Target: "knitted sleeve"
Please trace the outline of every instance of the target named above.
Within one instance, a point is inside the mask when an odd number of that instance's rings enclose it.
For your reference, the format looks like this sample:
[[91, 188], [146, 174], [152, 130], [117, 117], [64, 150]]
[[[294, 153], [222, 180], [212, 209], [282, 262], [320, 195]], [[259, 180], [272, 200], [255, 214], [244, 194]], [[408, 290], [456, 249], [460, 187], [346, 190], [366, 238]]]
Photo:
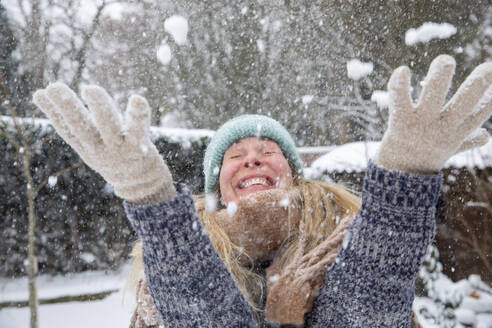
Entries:
[[325, 282], [311, 312], [307, 316], [307, 327], [396, 327], [407, 328], [411, 326], [415, 279], [424, 254], [433, 239], [435, 227], [434, 216], [442, 179], [442, 175], [414, 175], [401, 172], [387, 170], [370, 162], [367, 169], [363, 188], [361, 209], [349, 227], [343, 245], [332, 266], [328, 269]]
[[165, 327], [255, 327], [256, 323], [253, 318], [249, 306], [234, 282], [231, 275], [213, 248], [198, 219], [189, 189], [183, 184], [176, 184], [178, 196], [171, 201], [149, 205], [138, 205], [125, 202], [124, 206], [130, 221], [142, 242], [144, 270], [149, 290]]
[[415, 279], [424, 254], [434, 237], [435, 224], [434, 219], [435, 210], [442, 181], [442, 175], [415, 175], [402, 172], [387, 170], [369, 162], [365, 177], [362, 195], [362, 207], [349, 227], [341, 249], [334, 262], [328, 270], [325, 282], [311, 312], [307, 317], [307, 327], [410, 327], [412, 318], [412, 304], [414, 297]]

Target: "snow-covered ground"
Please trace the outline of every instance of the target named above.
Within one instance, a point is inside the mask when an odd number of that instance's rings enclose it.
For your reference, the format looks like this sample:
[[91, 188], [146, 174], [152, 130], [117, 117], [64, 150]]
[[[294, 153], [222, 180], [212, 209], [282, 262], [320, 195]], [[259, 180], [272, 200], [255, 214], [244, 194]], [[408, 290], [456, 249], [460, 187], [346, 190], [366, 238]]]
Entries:
[[[90, 272], [74, 275], [49, 277], [51, 276], [39, 276], [37, 282], [39, 299], [97, 293], [112, 290], [120, 290], [101, 300], [86, 302], [72, 302], [44, 305], [40, 305], [38, 310], [39, 322], [39, 328], [88, 328], [99, 328], [128, 327], [131, 315], [135, 305], [134, 293], [128, 292], [123, 295], [122, 291], [127, 277], [128, 267], [126, 267], [118, 273]], [[27, 301], [27, 282], [25, 278], [10, 280], [0, 279], [0, 303], [8, 301]], [[28, 307], [23, 308], [5, 308], [0, 310], [0, 328], [29, 328], [30, 313]]]
[[[53, 298], [63, 296], [95, 293], [117, 289], [120, 290], [102, 300], [87, 302], [73, 302], [45, 305], [39, 305], [39, 328], [85, 328], [89, 327], [96, 328], [128, 327], [130, 318], [135, 305], [134, 294], [128, 292], [123, 296], [122, 290], [127, 277], [128, 267], [117, 273], [89, 272], [75, 275], [51, 277], [46, 275], [38, 277], [39, 298]], [[443, 299], [452, 296], [459, 299], [460, 304], [455, 313], [462, 323], [470, 323], [469, 327], [480, 328], [492, 328], [492, 297], [489, 293], [492, 289], [482, 282], [478, 276], [471, 276], [469, 279], [454, 283], [443, 276], [436, 283], [443, 285], [439, 289]], [[25, 278], [9, 280], [0, 280], [0, 302], [11, 301], [27, 301], [27, 282]], [[7, 308], [0, 310], [0, 328], [29, 328], [29, 308]], [[439, 311], [438, 306], [430, 298], [422, 297], [416, 299], [414, 303], [414, 310], [417, 314], [423, 328], [440, 328], [428, 316], [436, 316]], [[466, 327], [458, 323], [456, 327]], [[426, 312], [422, 313], [422, 308], [426, 308]]]

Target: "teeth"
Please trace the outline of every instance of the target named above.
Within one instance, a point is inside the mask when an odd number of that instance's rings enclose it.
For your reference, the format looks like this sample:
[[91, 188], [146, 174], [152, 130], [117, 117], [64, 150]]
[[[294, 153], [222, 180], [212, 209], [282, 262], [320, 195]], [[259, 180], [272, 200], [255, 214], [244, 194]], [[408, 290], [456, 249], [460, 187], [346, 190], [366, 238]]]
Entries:
[[242, 188], [246, 188], [251, 186], [252, 185], [262, 185], [269, 186], [267, 179], [258, 177], [257, 177], [247, 180], [247, 181], [242, 183]]

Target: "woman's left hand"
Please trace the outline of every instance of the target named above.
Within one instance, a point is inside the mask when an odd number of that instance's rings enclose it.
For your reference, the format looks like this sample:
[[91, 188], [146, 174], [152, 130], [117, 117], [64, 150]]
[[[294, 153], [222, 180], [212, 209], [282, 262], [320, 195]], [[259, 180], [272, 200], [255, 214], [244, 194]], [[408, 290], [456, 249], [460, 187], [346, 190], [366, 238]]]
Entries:
[[423, 173], [439, 171], [447, 160], [455, 153], [486, 144], [489, 136], [486, 130], [479, 127], [492, 115], [492, 63], [485, 63], [477, 67], [470, 75], [451, 99], [443, 106], [455, 69], [455, 61], [451, 56], [441, 55], [432, 62], [428, 73], [423, 83], [423, 88], [419, 101], [415, 104], [411, 99], [410, 70], [405, 65], [394, 71], [388, 84], [388, 89], [390, 96], [389, 119], [388, 129], [385, 133], [378, 153], [375, 159], [375, 163], [386, 168], [413, 173]]

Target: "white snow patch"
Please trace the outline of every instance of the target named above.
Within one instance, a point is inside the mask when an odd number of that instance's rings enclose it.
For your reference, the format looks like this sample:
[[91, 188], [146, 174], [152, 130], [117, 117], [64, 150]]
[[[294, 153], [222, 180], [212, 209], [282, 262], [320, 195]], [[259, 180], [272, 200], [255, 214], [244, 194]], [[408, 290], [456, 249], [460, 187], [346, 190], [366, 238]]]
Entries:
[[262, 124], [260, 123], [258, 123], [256, 129], [257, 127], [257, 136], [261, 136], [262, 126]]
[[456, 180], [456, 176], [450, 174], [449, 176], [448, 174], [447, 180], [450, 182], [455, 182]]
[[151, 133], [151, 137], [154, 136], [154, 137], [158, 135], [164, 137], [170, 141], [170, 142], [179, 143], [183, 145], [188, 145], [194, 141], [198, 141], [203, 138], [211, 138], [215, 132], [213, 130], [201, 129], [193, 129], [177, 128], [155, 127], [150, 128]]
[[346, 249], [349, 243], [351, 238], [351, 234], [350, 230], [347, 230], [346, 234], [342, 243], [342, 248], [345, 249]]
[[192, 229], [195, 231], [199, 230], [198, 229], [198, 223], [197, 221], [193, 221], [192, 224]]
[[[313, 162], [308, 172], [310, 177], [320, 175], [324, 172], [360, 172], [365, 171], [369, 159], [374, 158], [380, 145], [380, 142], [374, 142], [359, 142], [349, 143], [335, 147], [330, 151]], [[459, 153], [453, 156], [444, 164], [444, 168], [465, 168], [472, 169], [474, 168], [483, 169], [487, 167], [492, 167], [492, 138], [489, 138], [488, 143], [481, 147]]]
[[302, 99], [302, 103], [305, 105], [307, 105], [311, 103], [314, 97], [313, 95], [305, 95], [300, 99]]
[[207, 212], [212, 212], [216, 210], [217, 206], [217, 199], [215, 195], [216, 194], [210, 193], [205, 196], [205, 208]]
[[[167, 108], [161, 107], [159, 109], [163, 114], [160, 119], [159, 126], [165, 128], [181, 128], [192, 129], [192, 122], [186, 118], [186, 116], [184, 113], [177, 110], [168, 111]], [[172, 105], [176, 99], [172, 98], [167, 101]]]
[[[478, 275], [470, 275], [468, 279], [464, 279], [457, 282], [453, 282], [447, 277], [441, 274], [437, 279], [435, 288], [436, 294], [431, 297], [416, 297], [413, 304], [413, 310], [416, 315], [419, 322], [424, 328], [429, 328], [440, 327], [439, 325], [435, 325], [433, 321], [443, 315], [443, 303], [452, 306], [446, 310], [450, 314], [454, 314], [456, 321], [456, 328], [463, 327], [463, 325], [479, 328], [492, 328], [492, 313], [490, 312], [492, 308], [492, 289], [485, 283], [481, 279]], [[433, 297], [437, 302], [432, 299]]]
[[[82, 273], [51, 276], [53, 275], [39, 275], [37, 279], [38, 295], [39, 299], [56, 298], [62, 296], [75, 296], [83, 294], [89, 294], [112, 290], [119, 290], [125, 283], [128, 275], [129, 265], [125, 265], [119, 272], [108, 273], [103, 271], [89, 271]], [[27, 277], [23, 277], [12, 279], [0, 278], [0, 302], [15, 301], [15, 302], [28, 300], [28, 286]]]
[[43, 130], [48, 129], [52, 129], [51, 124], [48, 119], [37, 118], [25, 117], [14, 117], [5, 115], [0, 115], [0, 121], [4, 122], [10, 127], [12, 127], [12, 131], [15, 131], [15, 124], [19, 124], [21, 125], [25, 124], [28, 125], [32, 125]]
[[[119, 272], [109, 274], [101, 271], [83, 272], [85, 273], [52, 276], [42, 275], [37, 277], [38, 297], [42, 299], [96, 293], [113, 290], [118, 291], [101, 300], [85, 302], [74, 302], [40, 305], [38, 309], [39, 328], [60, 328], [64, 327], [77, 328], [125, 327], [129, 325], [131, 316], [135, 306], [135, 294], [127, 293], [123, 299], [122, 288], [127, 280], [129, 265]], [[28, 297], [28, 288], [27, 277], [12, 279], [0, 279], [0, 302], [15, 301], [26, 301]], [[12, 328], [29, 327], [29, 321], [30, 315], [28, 306], [21, 308], [5, 308], [0, 311], [0, 328]]]
[[[183, 147], [190, 146], [193, 142], [211, 138], [214, 135], [215, 131], [206, 129], [193, 129], [179, 128], [159, 127], [151, 126], [150, 131], [151, 141], [158, 137], [163, 137], [172, 143], [179, 143]], [[51, 132], [53, 129], [49, 120], [41, 118], [19, 117], [14, 118], [10, 116], [6, 116], [0, 115], [0, 121], [5, 122], [8, 127], [11, 128], [12, 132], [15, 132], [15, 124], [21, 124], [32, 125], [44, 131], [45, 130]], [[16, 123], [13, 123], [15, 119]]]
[[492, 138], [489, 137], [488, 143], [481, 147], [468, 150], [464, 152], [459, 153], [453, 156], [445, 163], [444, 167], [468, 168], [470, 169], [474, 168], [483, 169], [487, 167], [492, 167]]
[[146, 154], [147, 153], [149, 148], [147, 144], [143, 143], [139, 145], [141, 146], [139, 147], [142, 152], [142, 153]]
[[237, 210], [237, 204], [234, 202], [229, 202], [227, 206], [227, 212], [229, 216], [229, 217], [233, 217]]
[[417, 28], [413, 28], [408, 30], [405, 34], [405, 43], [409, 46], [414, 45], [419, 42], [424, 43], [428, 42], [433, 39], [439, 38], [440, 39], [446, 39], [454, 35], [457, 31], [456, 27], [451, 24], [447, 23], [439, 23], [427, 22]]
[[460, 306], [460, 308], [475, 312], [482, 313], [492, 312], [492, 294], [487, 294], [483, 293], [478, 295], [480, 297], [472, 297], [468, 296], [464, 297], [464, 298]]
[[85, 252], [81, 253], [79, 254], [81, 255], [79, 255], [81, 259], [88, 263], [91, 263], [95, 261], [96, 259], [96, 258], [93, 254]]
[[367, 161], [375, 155], [379, 146], [379, 142], [355, 142], [336, 147], [325, 155], [319, 158], [312, 163], [311, 167], [321, 173], [324, 172], [360, 172], [365, 170], [367, 165]]
[[276, 274], [270, 277], [269, 278], [269, 282], [272, 283], [276, 282], [280, 277], [279, 274]]
[[158, 47], [157, 52], [157, 57], [160, 62], [165, 65], [169, 64], [171, 60], [172, 57], [171, 50], [168, 44], [164, 42]]
[[105, 184], [103, 188], [103, 192], [108, 194], [112, 194], [114, 191], [114, 190], [113, 186], [109, 183], [105, 183]]
[[[123, 18], [123, 14], [128, 11], [129, 11], [131, 4], [126, 4], [124, 5], [120, 3], [110, 3], [105, 7], [104, 14], [115, 20], [120, 20]], [[137, 8], [133, 8], [133, 10], [137, 10]], [[85, 2], [91, 2], [89, 1], [82, 1]]]
[[[93, 1], [81, 1], [78, 9], [76, 13], [76, 19], [82, 22], [83, 23], [87, 24], [93, 21], [94, 18], [97, 11], [97, 4]], [[44, 10], [49, 12], [50, 11], [57, 12], [51, 8], [45, 6]], [[106, 14], [107, 9], [102, 12]], [[51, 14], [53, 13], [47, 13], [49, 14], [47, 15]]]
[[361, 61], [357, 59], [353, 59], [347, 62], [347, 69], [348, 77], [353, 80], [358, 80], [372, 73], [373, 71], [373, 63], [367, 62], [361, 62]]
[[381, 109], [388, 108], [389, 106], [389, 100], [390, 102], [389, 93], [386, 91], [378, 90], [374, 90], [371, 96], [371, 101], [376, 102], [377, 106]]
[[182, 45], [186, 44], [187, 40], [188, 26], [188, 21], [182, 16], [178, 15], [174, 15], [166, 19], [164, 23], [164, 27], [165, 31], [172, 35], [175, 41], [178, 45]]
[[265, 51], [265, 42], [263, 40], [259, 39], [257, 41], [257, 46], [259, 51], [262, 53]]
[[281, 20], [277, 20], [273, 22], [273, 31], [276, 32], [280, 31], [281, 27], [282, 29], [282, 25], [283, 25]]
[[300, 156], [301, 155], [316, 155], [320, 156], [328, 153], [332, 151], [338, 147], [339, 146], [315, 146], [313, 147], [298, 147], [296, 148]]
[[490, 205], [486, 202], [480, 202], [468, 201], [465, 205], [465, 207], [479, 207], [488, 208]]
[[52, 188], [53, 187], [57, 184], [57, 176], [49, 176], [48, 181], [48, 186]]
[[287, 207], [290, 203], [290, 201], [288, 197], [283, 198], [281, 201], [280, 199], [279, 205], [282, 207]]

